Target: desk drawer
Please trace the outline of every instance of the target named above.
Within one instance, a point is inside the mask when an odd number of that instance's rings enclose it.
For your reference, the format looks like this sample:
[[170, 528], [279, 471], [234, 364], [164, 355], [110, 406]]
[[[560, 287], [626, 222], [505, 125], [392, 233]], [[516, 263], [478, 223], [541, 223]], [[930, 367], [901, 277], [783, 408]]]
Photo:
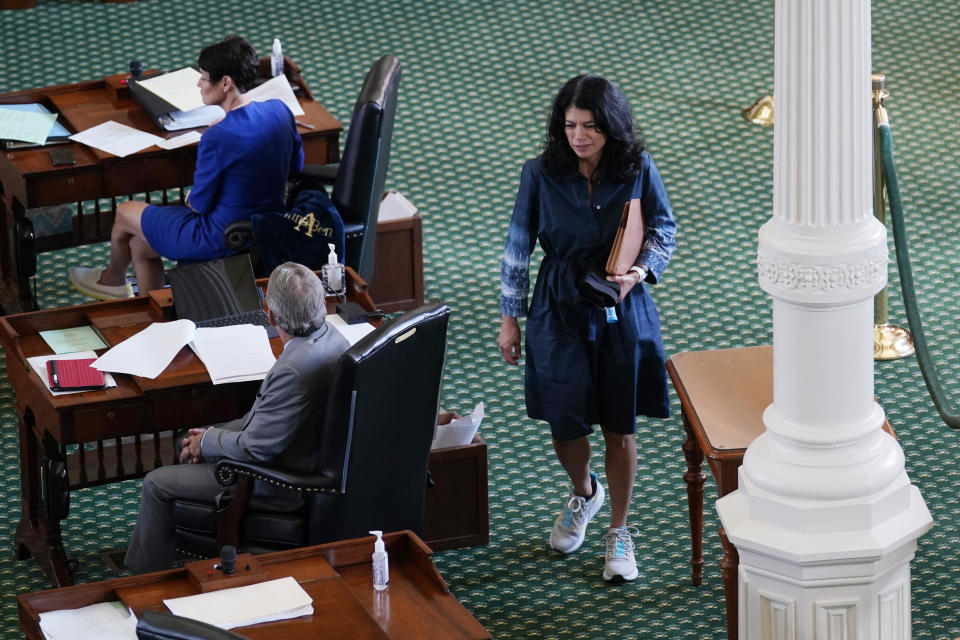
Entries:
[[77, 411], [73, 415], [73, 438], [66, 439], [64, 444], [75, 442], [90, 442], [146, 432], [147, 428], [145, 409], [141, 403], [90, 409]]
[[133, 157], [124, 159], [122, 168], [106, 171], [104, 179], [104, 194], [119, 196], [150, 191], [176, 188], [192, 184], [196, 158], [196, 150], [195, 148], [150, 155]]
[[101, 172], [95, 169], [86, 171], [67, 171], [29, 180], [27, 197], [29, 201], [29, 207], [36, 207], [90, 200], [100, 197], [102, 190]]
[[151, 393], [148, 401], [151, 424], [157, 429], [178, 429], [205, 426], [233, 419], [243, 415], [253, 402], [259, 382], [221, 385], [183, 390], [162, 391]]

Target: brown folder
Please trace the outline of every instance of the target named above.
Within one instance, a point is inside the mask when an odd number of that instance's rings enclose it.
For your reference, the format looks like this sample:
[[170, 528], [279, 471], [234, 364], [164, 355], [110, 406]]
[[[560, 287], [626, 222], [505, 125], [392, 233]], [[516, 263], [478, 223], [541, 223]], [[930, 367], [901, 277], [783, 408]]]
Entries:
[[605, 268], [608, 275], [623, 275], [634, 265], [642, 249], [645, 231], [640, 199], [636, 198], [625, 203], [617, 232]]

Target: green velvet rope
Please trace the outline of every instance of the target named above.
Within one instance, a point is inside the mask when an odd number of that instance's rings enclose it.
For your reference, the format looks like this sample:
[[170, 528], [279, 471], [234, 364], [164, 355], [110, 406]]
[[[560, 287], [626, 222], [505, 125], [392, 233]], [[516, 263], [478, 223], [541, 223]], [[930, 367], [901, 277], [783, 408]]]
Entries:
[[930, 357], [917, 304], [903, 217], [903, 212], [893, 154], [893, 140], [889, 124], [884, 122], [878, 125], [879, 138], [882, 155], [887, 197], [889, 203], [903, 300], [907, 317], [915, 348], [917, 360], [929, 393], [942, 419], [952, 429], [960, 429], [960, 413], [947, 396], [940, 382], [936, 368]]

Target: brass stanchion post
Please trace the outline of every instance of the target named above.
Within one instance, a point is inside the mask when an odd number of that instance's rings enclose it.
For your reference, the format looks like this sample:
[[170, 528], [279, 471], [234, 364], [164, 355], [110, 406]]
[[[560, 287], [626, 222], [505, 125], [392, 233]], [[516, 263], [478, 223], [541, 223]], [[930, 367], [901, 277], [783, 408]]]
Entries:
[[[906, 328], [888, 324], [888, 299], [887, 288], [885, 287], [874, 297], [874, 360], [891, 360], [913, 355], [915, 351], [912, 337]], [[872, 74], [874, 149], [874, 216], [886, 226], [886, 204], [884, 194], [884, 177], [882, 157], [880, 152], [877, 127], [880, 122], [889, 122], [883, 101], [889, 94], [885, 87], [885, 76], [881, 74]]]

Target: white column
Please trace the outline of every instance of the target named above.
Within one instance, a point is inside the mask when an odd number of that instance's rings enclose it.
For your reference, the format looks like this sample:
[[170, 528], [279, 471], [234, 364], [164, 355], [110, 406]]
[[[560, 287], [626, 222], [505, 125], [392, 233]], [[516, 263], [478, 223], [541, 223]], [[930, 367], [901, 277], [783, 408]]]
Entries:
[[873, 399], [873, 297], [887, 282], [886, 228], [873, 216], [870, 33], [870, 0], [776, 0], [774, 176], [773, 216], [759, 231], [758, 262], [760, 286], [773, 297], [774, 399], [763, 415], [766, 431], [749, 446], [739, 476], [739, 489], [716, 503], [724, 530], [739, 552], [739, 637], [743, 640], [765, 639], [870, 640], [908, 639], [910, 635], [910, 564], [918, 538], [933, 524], [918, 489], [909, 483], [899, 443], [882, 431], [884, 412]]

